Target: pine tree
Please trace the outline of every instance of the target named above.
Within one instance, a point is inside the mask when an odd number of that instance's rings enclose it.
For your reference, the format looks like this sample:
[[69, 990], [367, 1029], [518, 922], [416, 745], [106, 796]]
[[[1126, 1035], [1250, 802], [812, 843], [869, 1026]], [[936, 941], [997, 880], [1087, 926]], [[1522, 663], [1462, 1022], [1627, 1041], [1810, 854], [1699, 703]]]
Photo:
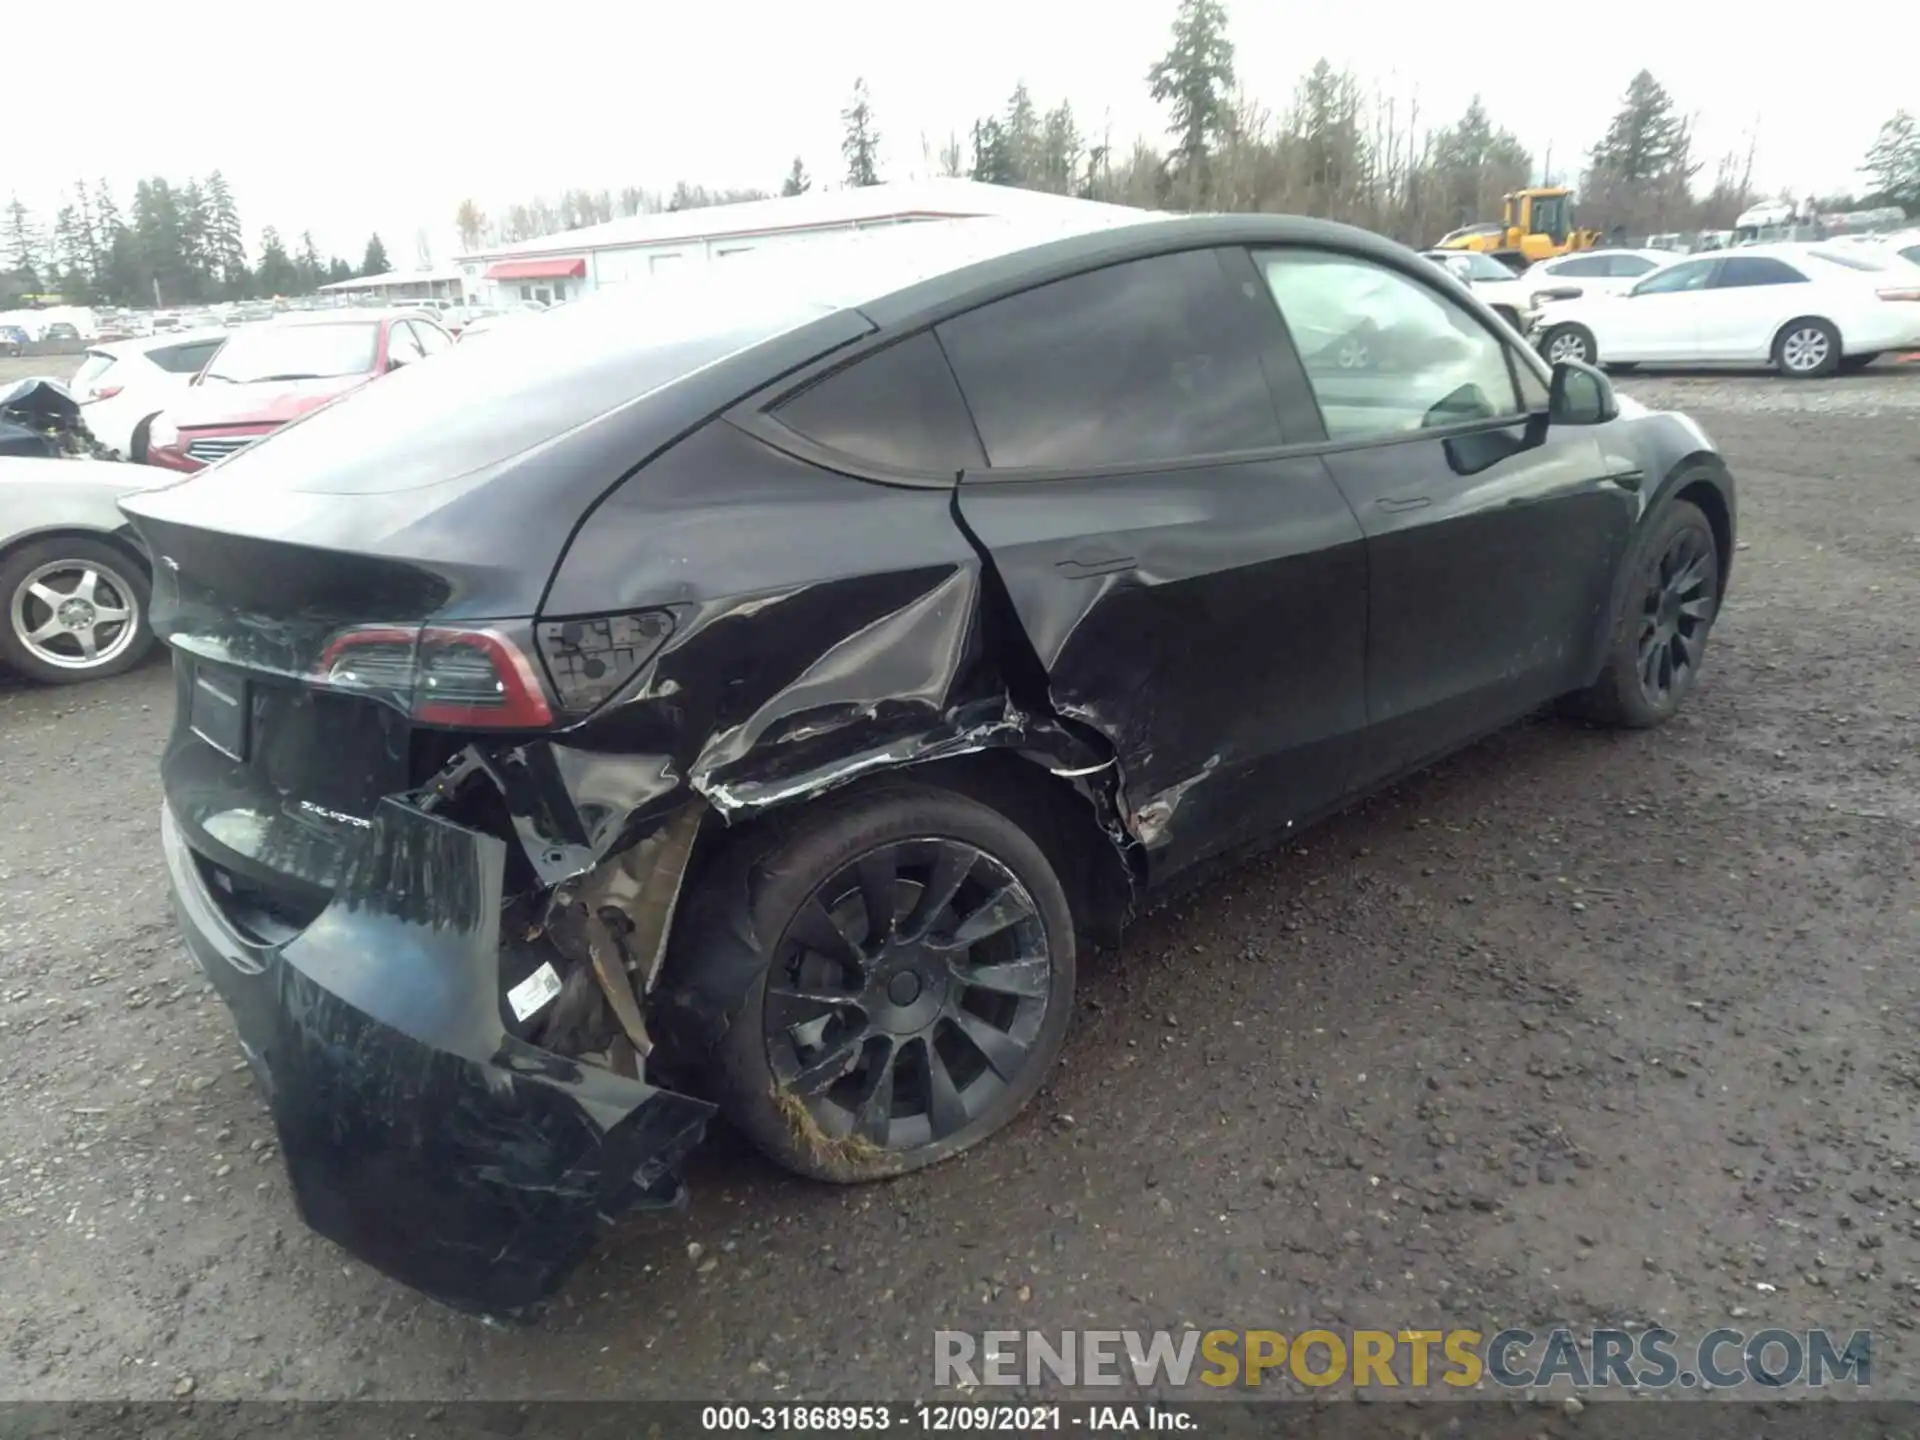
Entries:
[[70, 204], [57, 211], [52, 240], [52, 253], [48, 277], [52, 289], [72, 303], [88, 303], [91, 298], [91, 273], [88, 268], [86, 248], [76, 207]]
[[327, 271], [319, 255], [310, 229], [301, 233], [299, 250], [294, 258], [296, 276], [295, 294], [311, 294], [326, 280]]
[[1173, 26], [1171, 48], [1147, 73], [1152, 99], [1168, 106], [1169, 131], [1176, 139], [1176, 163], [1191, 205], [1204, 193], [1208, 164], [1214, 150], [1231, 130], [1233, 120], [1234, 48], [1226, 32], [1226, 16], [1222, 0], [1181, 0]]
[[260, 260], [254, 276], [254, 290], [263, 298], [289, 295], [298, 292], [299, 277], [276, 228], [269, 225], [262, 230], [260, 244]]
[[804, 167], [801, 157], [796, 155], [781, 188], [780, 194], [785, 197], [793, 197], [809, 192], [812, 183]]
[[186, 261], [179, 197], [163, 177], [155, 177], [137, 182], [132, 207], [133, 221], [131, 226], [134, 252], [141, 277], [140, 290], [158, 305], [172, 305], [192, 298], [197, 286]]
[[1003, 125], [1008, 166], [1012, 177], [1010, 183], [1027, 188], [1035, 188], [1041, 166], [1041, 140], [1039, 116], [1025, 83], [1017, 84], [1007, 103]]
[[1069, 195], [1075, 193], [1079, 183], [1080, 168], [1085, 142], [1069, 103], [1063, 102], [1045, 115], [1041, 129], [1038, 170], [1034, 180], [1035, 187], [1054, 194]]
[[1874, 181], [1874, 198], [1882, 204], [1903, 207], [1910, 215], [1920, 210], [1920, 124], [1910, 112], [1902, 108], [1881, 127], [1861, 166], [1862, 171]]
[[1604, 139], [1595, 147], [1591, 159], [1592, 174], [1608, 182], [1643, 183], [1665, 180], [1682, 171], [1690, 174], [1689, 137], [1685, 123], [1675, 112], [1671, 97], [1646, 69], [1641, 70], [1633, 78]]
[[365, 278], [389, 273], [392, 268], [383, 243], [376, 232], [370, 236], [364, 253], [359, 274]]
[[841, 115], [845, 128], [842, 144], [842, 153], [846, 163], [846, 183], [857, 188], [879, 184], [877, 157], [880, 138], [875, 128], [867, 85], [864, 78], [856, 78], [852, 99]]
[[6, 271], [36, 291], [40, 285], [39, 269], [41, 264], [40, 238], [29, 210], [16, 194], [11, 197], [7, 207], [4, 235], [0, 237], [0, 257]]
[[1003, 185], [1015, 185], [1017, 178], [1004, 125], [998, 118], [990, 117], [975, 122], [972, 128], [972, 164], [969, 177], [978, 182]]
[[251, 279], [241, 220], [231, 188], [217, 169], [207, 178], [206, 191], [209, 212], [208, 231], [208, 252], [212, 270], [221, 293], [228, 299], [244, 298]]
[[1525, 186], [1532, 172], [1531, 155], [1509, 131], [1494, 126], [1479, 95], [1475, 95], [1460, 120], [1433, 135], [1425, 180], [1446, 227], [1498, 218], [1496, 207], [1504, 194]]

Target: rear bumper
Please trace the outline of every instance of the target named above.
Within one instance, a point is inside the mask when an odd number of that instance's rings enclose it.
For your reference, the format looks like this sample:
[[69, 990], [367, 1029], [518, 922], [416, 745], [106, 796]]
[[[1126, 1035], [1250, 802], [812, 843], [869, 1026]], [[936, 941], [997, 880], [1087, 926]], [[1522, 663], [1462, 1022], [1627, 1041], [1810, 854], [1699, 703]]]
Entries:
[[681, 1203], [677, 1165], [703, 1135], [712, 1106], [521, 1042], [506, 1031], [500, 1008], [498, 921], [505, 848], [498, 841], [390, 801], [382, 805], [334, 900], [312, 925], [282, 945], [260, 944], [227, 921], [170, 811], [163, 812], [163, 841], [175, 905], [193, 954], [232, 1010], [243, 1046], [268, 1097], [297, 1207], [310, 1226], [385, 1273], [450, 1305], [491, 1313], [509, 1313], [552, 1295], [611, 1223], [636, 1211]]

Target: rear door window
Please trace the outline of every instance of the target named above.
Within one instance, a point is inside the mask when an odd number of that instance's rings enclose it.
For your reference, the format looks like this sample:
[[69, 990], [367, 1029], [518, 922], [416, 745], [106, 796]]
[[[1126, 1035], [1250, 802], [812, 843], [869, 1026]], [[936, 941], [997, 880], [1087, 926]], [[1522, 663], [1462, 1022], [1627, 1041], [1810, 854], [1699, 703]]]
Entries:
[[1806, 283], [1806, 276], [1785, 263], [1772, 257], [1746, 257], [1734, 256], [1724, 261], [1713, 282], [1713, 289], [1739, 288], [1783, 284]]
[[988, 304], [937, 326], [936, 332], [972, 413], [993, 467], [1098, 468], [1266, 449], [1282, 444], [1279, 423], [1261, 360], [1260, 319], [1238, 287], [1229, 284], [1216, 253], [1203, 249], [1121, 263], [1054, 282]]
[[980, 443], [949, 366], [932, 331], [924, 331], [832, 373], [778, 405], [771, 414], [781, 425], [820, 445], [881, 467], [948, 477], [986, 462]]

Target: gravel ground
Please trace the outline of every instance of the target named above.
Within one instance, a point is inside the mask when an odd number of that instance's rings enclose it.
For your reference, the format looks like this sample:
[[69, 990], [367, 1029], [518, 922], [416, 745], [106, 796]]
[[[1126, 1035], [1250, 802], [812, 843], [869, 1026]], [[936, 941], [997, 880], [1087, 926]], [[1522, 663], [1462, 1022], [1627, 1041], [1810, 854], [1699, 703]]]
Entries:
[[1071, 1327], [1596, 1324], [1874, 1329], [1876, 1393], [1920, 1396], [1920, 981], [1920, 755], [1920, 367], [1813, 386], [1729, 377], [1634, 377], [1626, 390], [1699, 413], [1728, 452], [1742, 487], [1742, 549], [1702, 690], [1673, 725], [1626, 736], [1543, 721], [1517, 727], [1145, 920], [1090, 965], [1065, 1064], [1047, 1093], [1008, 1133], [957, 1163], [884, 1185], [841, 1191], [785, 1179], [723, 1134], [697, 1160], [686, 1220], [641, 1223], [613, 1238], [535, 1328], [502, 1329], [445, 1311], [385, 1280], [302, 1229], [224, 1013], [174, 940], [157, 852], [155, 757], [171, 713], [163, 666], [72, 692], [0, 688], [0, 1270], [6, 1277], [0, 1397], [905, 1397], [930, 1391], [932, 1330]]

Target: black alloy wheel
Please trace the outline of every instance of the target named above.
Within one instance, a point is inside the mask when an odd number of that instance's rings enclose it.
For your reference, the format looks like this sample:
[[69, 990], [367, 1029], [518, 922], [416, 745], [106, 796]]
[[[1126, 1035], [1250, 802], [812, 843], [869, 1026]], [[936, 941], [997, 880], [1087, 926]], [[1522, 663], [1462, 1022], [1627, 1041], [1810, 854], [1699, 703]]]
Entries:
[[[676, 934], [658, 1010], [667, 1049], [699, 1067], [726, 1117], [764, 1152], [795, 1173], [836, 1181], [867, 1180], [920, 1168], [963, 1150], [1005, 1125], [1036, 1094], [1063, 1045], [1071, 1015], [1075, 973], [1074, 926], [1064, 890], [1040, 846], [1008, 817], [965, 796], [934, 786], [892, 779], [780, 814], [731, 843], [696, 886]], [[689, 1037], [710, 1015], [727, 1019], [709, 1045]]]
[[1703, 657], [1707, 634], [1714, 614], [1718, 567], [1712, 539], [1690, 528], [1675, 533], [1646, 582], [1642, 599], [1636, 668], [1643, 696], [1652, 707], [1667, 709], [1693, 684]]
[[1721, 559], [1715, 535], [1705, 514], [1690, 502], [1674, 500], [1650, 518], [1621, 579], [1620, 600], [1602, 669], [1591, 688], [1565, 698], [1571, 712], [1599, 723], [1630, 728], [1649, 728], [1672, 718], [1697, 683], [1720, 602]]
[[844, 866], [814, 893], [789, 928], [769, 974], [761, 1021], [770, 1068], [784, 1093], [805, 1107], [818, 1130], [832, 1139], [855, 1137], [887, 1151], [910, 1151], [949, 1140], [989, 1110], [1026, 1073], [1047, 1015], [1052, 970], [1046, 935], [1033, 899], [1005, 864], [955, 839], [923, 837], [879, 847]]

